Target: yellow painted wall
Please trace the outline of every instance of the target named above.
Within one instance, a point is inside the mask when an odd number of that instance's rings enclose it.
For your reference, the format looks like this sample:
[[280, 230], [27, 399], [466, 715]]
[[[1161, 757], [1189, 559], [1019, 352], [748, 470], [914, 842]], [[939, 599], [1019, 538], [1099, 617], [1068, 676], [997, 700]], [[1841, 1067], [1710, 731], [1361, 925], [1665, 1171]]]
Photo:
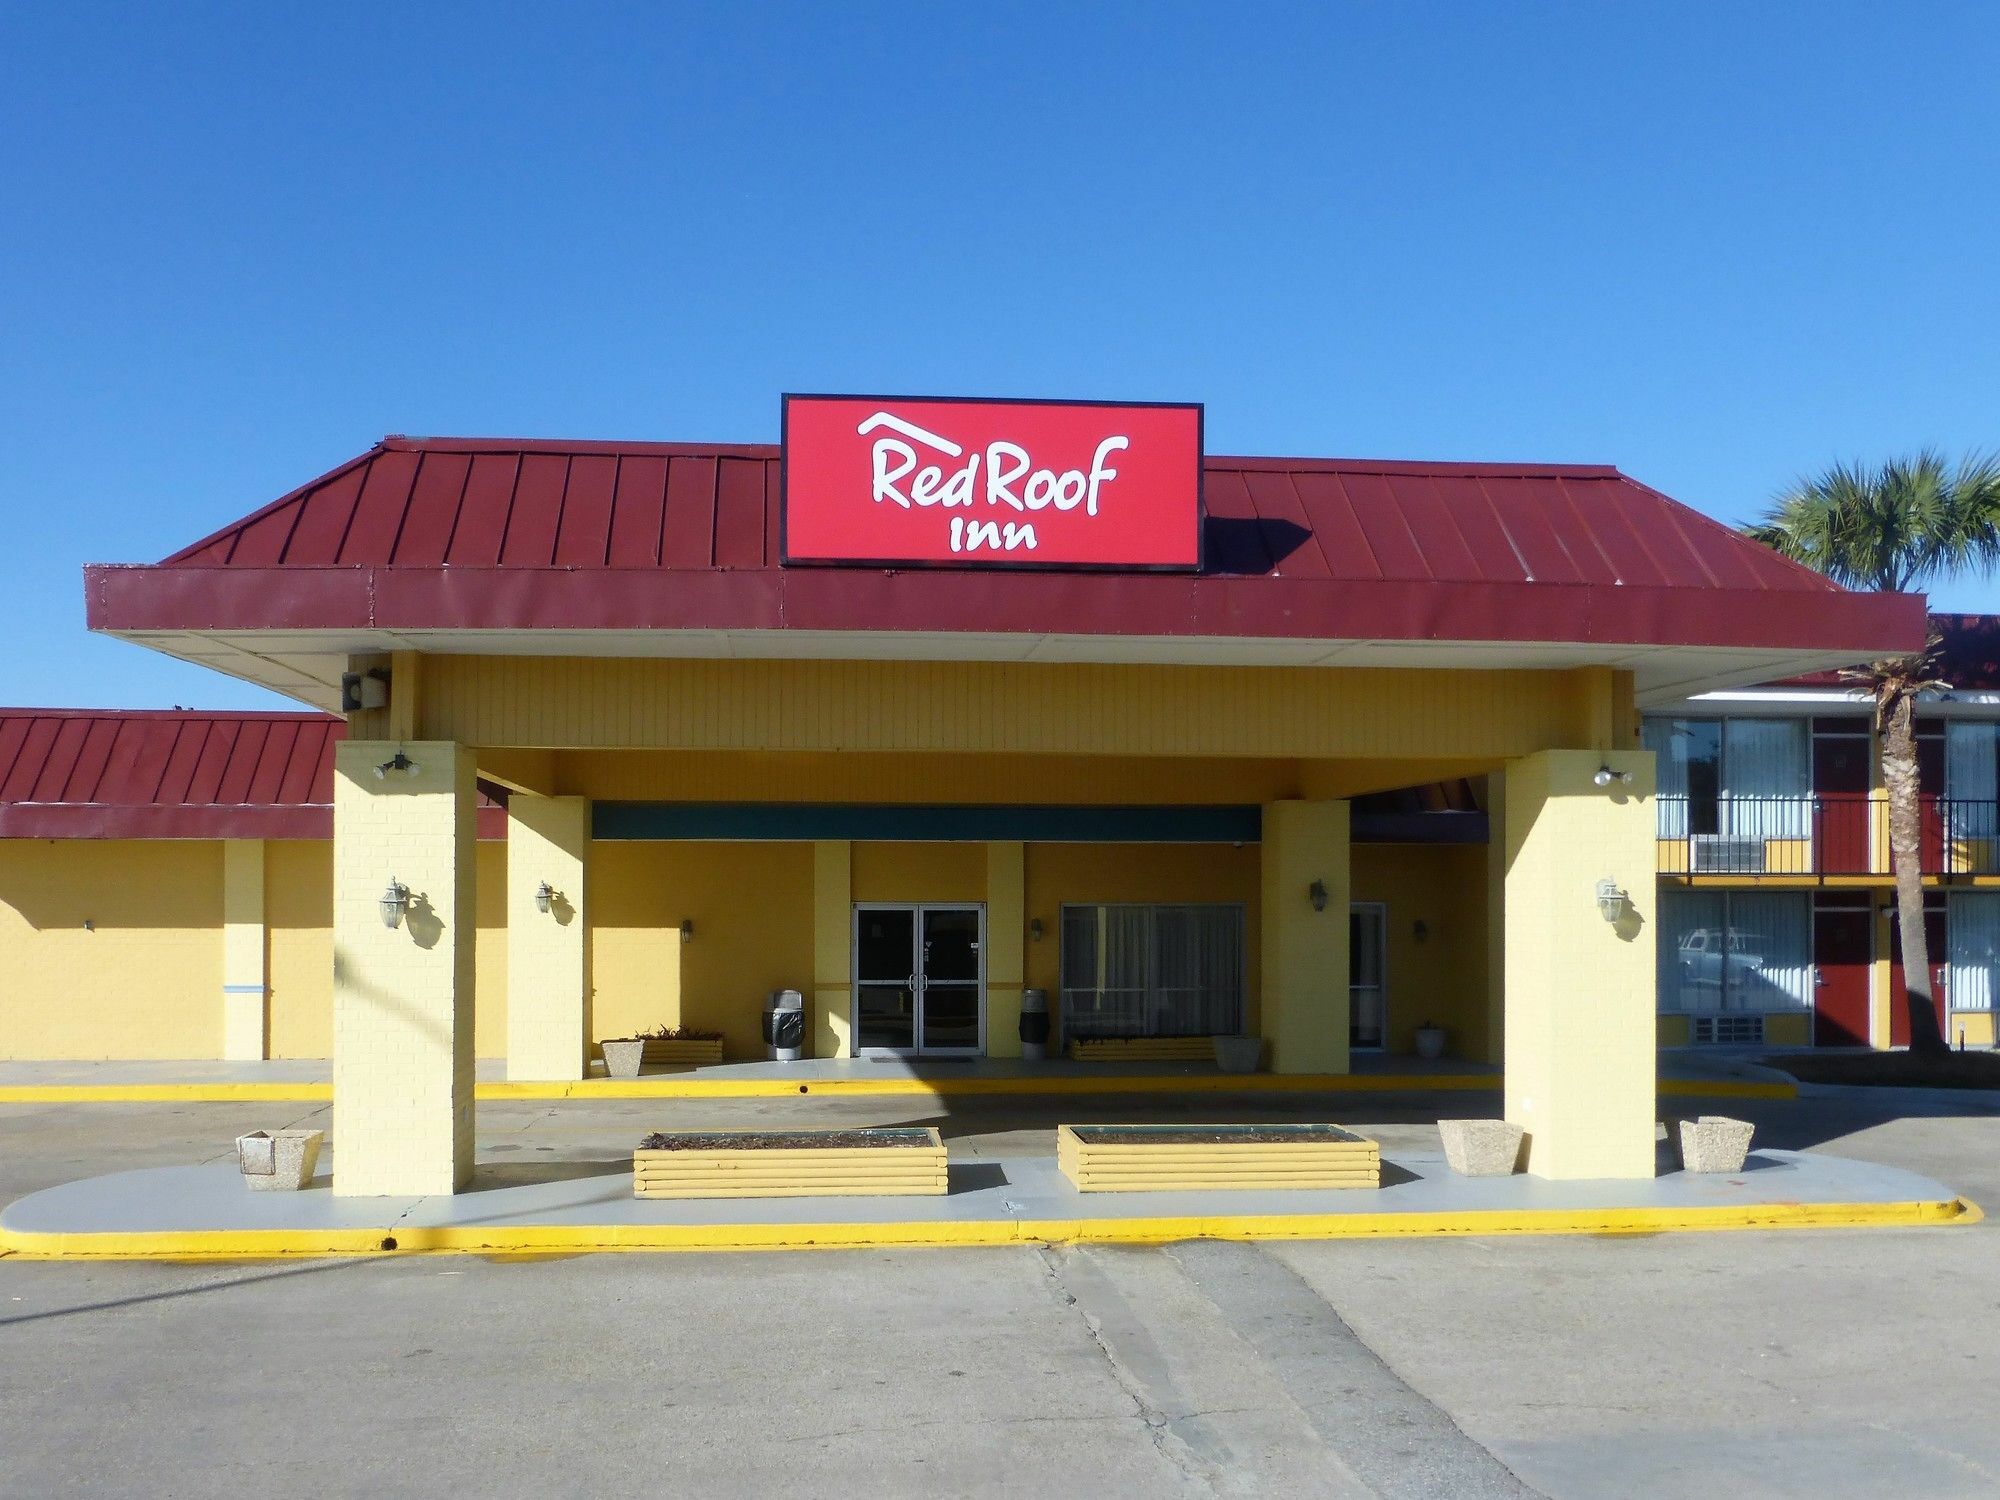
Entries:
[[12, 1059], [219, 1058], [223, 1044], [222, 849], [218, 841], [0, 840], [0, 1056]]
[[1592, 744], [1609, 735], [1617, 675], [1601, 669], [1549, 672], [925, 662], [692, 660], [426, 656], [418, 714], [422, 736], [485, 746], [867, 751], [920, 750], [1093, 754], [1355, 757], [1506, 757], [1556, 745]]
[[853, 902], [952, 902], [983, 903], [986, 898], [986, 845], [982, 843], [856, 843], [852, 845], [851, 881]]
[[1991, 1047], [1995, 1041], [1994, 1014], [1990, 1012], [1953, 1011], [1947, 1040], [1956, 1047], [1962, 1037], [1966, 1047]]
[[1809, 1012], [1769, 1013], [1765, 1018], [1765, 1043], [1772, 1046], [1809, 1046], [1812, 1040], [1813, 1018]]
[[[326, 1059], [332, 1055], [332, 846], [330, 841], [273, 841], [266, 845], [266, 904], [270, 986], [270, 1057]], [[483, 841], [476, 850], [475, 1049], [479, 1057], [503, 1057], [506, 1037], [506, 844], [500, 841]]]
[[[1485, 846], [1355, 845], [1352, 849], [1352, 900], [1386, 903], [1387, 1051], [1406, 1055], [1414, 1052], [1414, 1030], [1428, 1019], [1447, 1029], [1447, 1055], [1457, 1058], [1480, 1060], [1494, 1039], [1488, 1037], [1486, 857]], [[1419, 941], [1415, 929], [1418, 920], [1425, 924], [1426, 936]]]
[[[593, 1040], [673, 1024], [723, 1032], [726, 1057], [762, 1057], [761, 1014], [765, 993], [778, 987], [813, 991], [813, 857], [811, 844], [599, 841], [591, 849], [593, 994], [588, 1033]], [[682, 946], [678, 931], [683, 918], [694, 922], [694, 938]]]
[[1259, 1019], [1257, 997], [1260, 980], [1259, 873], [1258, 846], [1205, 845], [1100, 845], [1028, 844], [1025, 851], [1026, 891], [1024, 922], [1042, 921], [1042, 939], [1028, 939], [1023, 969], [1025, 986], [1048, 991], [1053, 1029], [1060, 1024], [1060, 914], [1064, 903], [1185, 902], [1238, 902], [1246, 908], [1247, 1030], [1255, 1032]]

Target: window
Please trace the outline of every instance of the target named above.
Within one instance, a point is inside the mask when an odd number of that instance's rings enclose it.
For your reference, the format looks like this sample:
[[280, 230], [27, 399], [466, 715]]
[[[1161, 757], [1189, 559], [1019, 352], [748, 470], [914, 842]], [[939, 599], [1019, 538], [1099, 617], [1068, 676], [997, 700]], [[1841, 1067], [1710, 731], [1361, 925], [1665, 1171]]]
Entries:
[[1064, 905], [1062, 912], [1062, 1013], [1064, 1033], [1071, 1037], [1193, 1036], [1240, 1033], [1243, 1025], [1244, 957], [1244, 911], [1239, 905]]
[[1993, 1011], [1996, 985], [2000, 972], [2000, 892], [1954, 892], [1948, 899], [1948, 948], [1950, 1005], [1953, 1010]]
[[1811, 897], [1805, 892], [1720, 891], [1662, 891], [1661, 900], [1662, 927], [1658, 947], [1658, 1009], [1667, 1013], [1763, 1012], [1811, 1009], [1813, 993]]
[[[1947, 837], [1952, 840], [1991, 840], [2000, 835], [2000, 807], [1995, 806], [2000, 789], [1996, 787], [1996, 726], [1990, 722], [1952, 722], [1946, 725], [1945, 793], [1947, 801]], [[1986, 872], [1989, 866], [1984, 863], [1953, 867]], [[1977, 851], [1971, 856], [1976, 859], [1988, 851]]]
[[1706, 719], [1650, 718], [1643, 723], [1643, 742], [1657, 757], [1660, 836], [1674, 838], [1708, 835], [1765, 838], [1809, 838], [1811, 791], [1808, 721], [1801, 719]]
[[1386, 907], [1380, 903], [1353, 903], [1350, 908], [1350, 1047], [1377, 1050], [1385, 1045], [1385, 941]]

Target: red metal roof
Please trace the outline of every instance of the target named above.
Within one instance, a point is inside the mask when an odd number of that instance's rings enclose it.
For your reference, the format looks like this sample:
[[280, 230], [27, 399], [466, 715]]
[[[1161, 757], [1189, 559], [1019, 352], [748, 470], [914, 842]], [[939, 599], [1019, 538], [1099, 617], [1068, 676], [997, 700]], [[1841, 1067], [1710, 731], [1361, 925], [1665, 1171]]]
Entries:
[[1083, 635], [1555, 642], [1876, 650], [1916, 645], [1922, 603], [1914, 597], [1854, 595], [1609, 467], [1219, 457], [1205, 460], [1206, 566], [1202, 576], [779, 568], [777, 527], [781, 456], [778, 447], [396, 437], [153, 566], [87, 569], [90, 625], [105, 630], [428, 629], [1051, 631]]
[[[347, 734], [343, 720], [317, 713], [221, 712], [0, 708], [0, 838], [330, 838], [334, 745]], [[480, 800], [480, 837], [504, 837], [504, 810], [483, 795]]]

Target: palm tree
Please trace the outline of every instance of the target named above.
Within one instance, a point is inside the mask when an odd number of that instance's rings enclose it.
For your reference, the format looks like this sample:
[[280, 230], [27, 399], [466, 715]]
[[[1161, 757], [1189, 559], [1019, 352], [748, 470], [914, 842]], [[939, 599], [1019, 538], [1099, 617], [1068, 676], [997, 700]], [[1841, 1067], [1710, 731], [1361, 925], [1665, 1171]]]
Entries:
[[[1989, 575], [2000, 562], [2000, 459], [1972, 454], [1954, 466], [1933, 449], [1868, 468], [1844, 463], [1800, 480], [1778, 497], [1764, 517], [1744, 529], [1750, 537], [1850, 588], [1899, 592], [1921, 590], [1941, 577], [1968, 571]], [[1913, 708], [1922, 691], [1943, 685], [1934, 679], [1935, 637], [1920, 654], [1872, 663], [1845, 675], [1870, 691], [1889, 807], [1889, 839], [1908, 1001], [1912, 1053], [1941, 1053], [1948, 1049], [1937, 1019], [1923, 914], [1920, 860], [1921, 819]]]

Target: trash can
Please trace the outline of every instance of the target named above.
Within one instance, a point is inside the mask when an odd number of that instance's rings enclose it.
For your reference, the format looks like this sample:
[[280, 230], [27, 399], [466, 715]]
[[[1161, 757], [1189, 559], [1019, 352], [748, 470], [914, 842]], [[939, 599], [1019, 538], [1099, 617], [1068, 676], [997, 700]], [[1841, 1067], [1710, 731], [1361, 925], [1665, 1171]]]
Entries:
[[804, 1014], [802, 993], [794, 989], [782, 989], [768, 993], [763, 1016], [763, 1032], [769, 1060], [787, 1062], [801, 1060], [804, 1048]]
[[1043, 1060], [1047, 1059], [1050, 1028], [1047, 992], [1041, 988], [1023, 989], [1019, 1025], [1021, 1053], [1024, 1060]]

